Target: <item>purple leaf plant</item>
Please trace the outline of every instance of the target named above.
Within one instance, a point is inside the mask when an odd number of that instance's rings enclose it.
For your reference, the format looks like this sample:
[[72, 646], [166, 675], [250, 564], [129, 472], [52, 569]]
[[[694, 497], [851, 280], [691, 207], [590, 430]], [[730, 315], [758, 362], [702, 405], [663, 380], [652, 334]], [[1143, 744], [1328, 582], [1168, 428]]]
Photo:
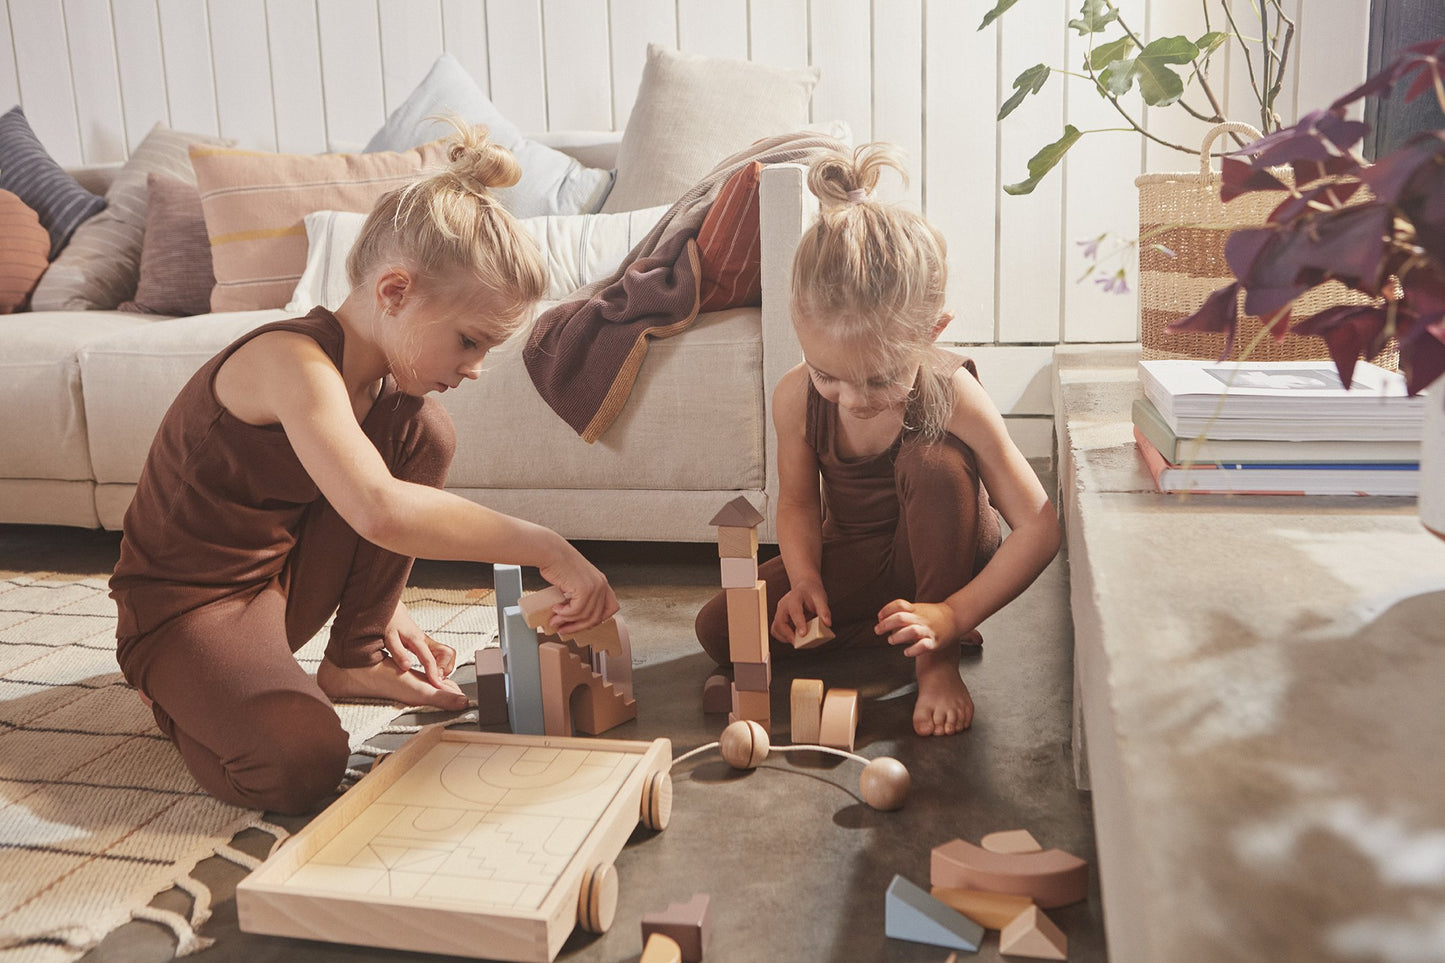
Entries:
[[[1322, 337], [1344, 384], [1349, 385], [1357, 357], [1376, 358], [1392, 336], [1398, 340], [1400, 364], [1410, 394], [1416, 394], [1445, 372], [1445, 130], [1426, 131], [1369, 165], [1355, 149], [1369, 129], [1368, 124], [1346, 118], [1346, 108], [1367, 96], [1384, 96], [1408, 78], [1407, 103], [1430, 90], [1445, 110], [1445, 36], [1410, 47], [1378, 73], [1331, 104], [1234, 152], [1223, 160], [1221, 198], [1225, 201], [1255, 191], [1278, 191], [1285, 195], [1262, 227], [1236, 230], [1226, 240], [1225, 257], [1237, 281], [1213, 292], [1196, 312], [1170, 326], [1169, 331], [1225, 332], [1223, 359], [1232, 349], [1238, 321], [1238, 293], [1244, 292], [1244, 312], [1259, 317], [1276, 340], [1292, 335]], [[1373, 299], [1369, 304], [1332, 307], [1291, 325], [1291, 312], [1300, 295], [1332, 279]], [[1270, 170], [1286, 165], [1292, 170], [1293, 186]]]

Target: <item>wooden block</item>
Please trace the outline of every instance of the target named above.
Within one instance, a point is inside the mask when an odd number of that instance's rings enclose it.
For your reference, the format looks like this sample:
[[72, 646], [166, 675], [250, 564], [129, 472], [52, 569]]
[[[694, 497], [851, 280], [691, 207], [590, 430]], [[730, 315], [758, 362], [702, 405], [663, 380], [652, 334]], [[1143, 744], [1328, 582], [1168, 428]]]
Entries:
[[764, 516], [745, 496], [739, 495], [727, 503], [707, 524], [722, 527], [755, 528], [765, 520]]
[[790, 696], [791, 712], [790, 716], [791, 732], [791, 741], [795, 744], [819, 744], [822, 706], [824, 695], [824, 684], [820, 679], [793, 679]]
[[1040, 852], [1043, 848], [1027, 830], [1017, 830], [997, 832], [985, 835], [980, 842], [982, 848], [992, 853], [1008, 854]]
[[545, 730], [548, 736], [572, 736], [574, 728], [579, 732], [597, 735], [636, 717], [636, 702], [626, 698], [613, 686], [609, 684], [572, 650], [563, 644], [548, 642], [539, 647], [540, 672]]
[[703, 713], [718, 713], [730, 711], [732, 703], [731, 692], [732, 681], [725, 672], [718, 671], [709, 676], [705, 683], [703, 693]]
[[621, 628], [615, 616], [589, 628], [561, 636], [585, 646], [589, 646], [595, 650], [620, 655], [622, 651]]
[[672, 903], [663, 911], [644, 914], [641, 921], [643, 939], [647, 940], [654, 934], [661, 934], [671, 939], [679, 946], [683, 963], [698, 963], [703, 959], [704, 949], [710, 937], [712, 926], [709, 896], [703, 893], [697, 893], [686, 903]]
[[660, 933], [654, 933], [647, 936], [642, 955], [637, 963], [682, 963], [681, 949], [675, 941]]
[[793, 642], [794, 648], [799, 649], [806, 649], [815, 647], [836, 637], [829, 626], [823, 623], [820, 616], [814, 616], [807, 624], [803, 632], [799, 633]]
[[734, 662], [734, 677], [736, 686], [742, 690], [756, 692], [769, 692], [771, 683], [771, 665], [769, 660], [760, 663]]
[[594, 670], [610, 683], [615, 686], [629, 699], [634, 699], [632, 651], [629, 631], [625, 621], [619, 615], [613, 617], [617, 631], [620, 651], [614, 653], [604, 649], [594, 648], [592, 652], [592, 662]]
[[522, 594], [522, 576], [520, 567], [516, 565], [493, 564], [494, 589], [499, 638], [504, 650], [506, 625], [504, 614], [507, 607], [516, 606]]
[[475, 659], [478, 718], [479, 727], [505, 724], [509, 721], [505, 669], [501, 648], [492, 647], [476, 650]]
[[510, 605], [504, 612], [503, 656], [507, 682], [509, 719], [512, 731], [517, 734], [540, 735], [545, 734], [540, 667], [536, 632], [527, 625], [519, 607]]
[[1003, 928], [1000, 937], [1000, 954], [1050, 960], [1065, 960], [1067, 956], [1067, 936], [1036, 906], [1031, 906]]
[[759, 544], [757, 530], [753, 528], [730, 527], [722, 526], [717, 529], [718, 533], [719, 557], [724, 558], [756, 558]]
[[1087, 897], [1088, 865], [1082, 859], [1057, 849], [1031, 853], [1000, 854], [990, 852], [960, 839], [956, 839], [932, 849], [930, 870], [932, 885], [949, 888], [973, 889], [1027, 896], [1044, 908], [1053, 908], [1080, 901]]
[[1001, 930], [1022, 912], [1034, 905], [1030, 897], [982, 891], [943, 887], [932, 887], [930, 895], [990, 930]]
[[983, 929], [980, 925], [938, 901], [913, 883], [901, 876], [895, 876], [886, 893], [885, 912], [885, 932], [887, 937], [976, 952], [982, 941]]
[[741, 689], [734, 683], [731, 693], [733, 712], [740, 718], [761, 721], [770, 720], [770, 692], [766, 690], [760, 692]]
[[748, 721], [757, 723], [771, 736], [771, 722], [770, 718], [764, 719], [759, 719], [743, 720], [736, 712], [730, 711], [728, 715], [728, 724], [730, 725], [739, 721]]
[[857, 689], [835, 688], [827, 691], [824, 697], [821, 711], [818, 744], [825, 746], [854, 751], [859, 714]]
[[729, 657], [734, 663], [741, 662], [761, 663], [768, 660], [769, 646], [766, 583], [758, 579], [751, 588], [727, 589], [726, 596], [729, 642]]
[[756, 557], [750, 556], [745, 558], [733, 557], [721, 557], [720, 562], [722, 587], [726, 589], [733, 588], [751, 588], [758, 579], [758, 565]]
[[544, 589], [523, 595], [517, 603], [529, 627], [535, 630], [548, 630], [553, 614], [552, 608], [566, 601], [565, 593], [556, 586], [549, 586]]

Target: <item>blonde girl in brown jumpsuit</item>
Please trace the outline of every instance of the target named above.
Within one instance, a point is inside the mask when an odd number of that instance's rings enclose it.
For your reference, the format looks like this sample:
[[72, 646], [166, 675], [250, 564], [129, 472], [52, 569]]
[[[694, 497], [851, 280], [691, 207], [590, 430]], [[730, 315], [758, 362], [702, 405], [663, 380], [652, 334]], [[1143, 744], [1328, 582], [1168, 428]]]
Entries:
[[[508, 152], [487, 143], [485, 128], [459, 128], [448, 169], [381, 197], [347, 260], [352, 292], [334, 314], [319, 307], [304, 318], [264, 325], [224, 349], [191, 378], [162, 421], [125, 521], [121, 553], [110, 587], [119, 609], [118, 662], [204, 789], [236, 805], [288, 812], [308, 811], [336, 788], [348, 758], [347, 737], [329, 700], [342, 697], [369, 697], [455, 709], [467, 702], [449, 678], [455, 653], [425, 636], [399, 601], [414, 557], [531, 564], [568, 595], [552, 624], [563, 631], [592, 625], [616, 612], [617, 602], [604, 576], [558, 534], [441, 491], [456, 440], [449, 416], [430, 395], [479, 376], [486, 352], [520, 328], [547, 287], [541, 255], [488, 189], [517, 183], [521, 170]], [[291, 655], [335, 612], [325, 659], [313, 679]]]
[[[805, 361], [783, 376], [773, 394], [780, 480], [777, 526], [781, 556], [761, 566], [759, 577], [767, 582], [774, 657], [798, 656], [789, 643], [815, 614], [832, 627], [837, 638], [810, 652], [823, 653], [861, 644], [893, 644], [914, 660], [919, 688], [912, 724], [919, 735], [948, 735], [970, 726], [975, 708], [958, 669], [962, 644], [980, 644], [979, 624], [1022, 592], [1052, 560], [1061, 541], [1056, 515], [1037, 477], [1011, 440], [999, 412], [977, 381], [972, 363], [934, 346], [952, 316], [944, 309], [947, 269], [944, 238], [918, 214], [871, 198], [884, 168], [904, 173], [897, 149], [881, 143], [814, 162], [807, 182], [824, 207], [819, 221], [802, 237], [793, 262], [791, 314]], [[696, 619], [699, 641], [720, 664], [728, 660], [725, 601], [721, 595], [707, 604]], [[1000, 540], [999, 512], [1011, 527], [1008, 538]]]

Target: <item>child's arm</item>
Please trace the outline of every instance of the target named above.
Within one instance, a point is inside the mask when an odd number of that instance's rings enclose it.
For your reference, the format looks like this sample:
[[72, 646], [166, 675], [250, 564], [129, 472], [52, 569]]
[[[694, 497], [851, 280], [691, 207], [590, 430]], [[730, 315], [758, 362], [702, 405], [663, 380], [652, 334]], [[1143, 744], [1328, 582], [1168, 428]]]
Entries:
[[981, 480], [1011, 530], [989, 563], [966, 585], [939, 605], [896, 600], [880, 611], [876, 631], [894, 645], [909, 645], [904, 654], [912, 657], [957, 641], [1017, 596], [1034, 581], [1054, 557], [1062, 539], [1054, 508], [1032, 468], [1008, 435], [1003, 418], [980, 384], [966, 369], [961, 368], [954, 374], [955, 407], [948, 429], [975, 451]]
[[569, 602], [558, 611], [553, 631], [571, 631], [591, 626], [617, 612], [618, 603], [604, 576], [565, 540], [549, 529], [494, 511], [447, 492], [395, 478], [361, 427], [341, 374], [315, 341], [301, 334], [278, 332], [254, 338], [229, 358], [216, 377], [216, 397], [238, 417], [256, 424], [281, 423], [300, 461], [321, 492], [360, 537], [396, 554], [445, 560], [500, 561], [538, 567], [543, 577], [568, 593]]
[[771, 631], [772, 636], [791, 643], [813, 615], [819, 615], [825, 624], [831, 625], [831, 615], [821, 579], [822, 536], [821, 531], [822, 510], [817, 458], [805, 439], [807, 372], [805, 365], [799, 365], [784, 375], [774, 392], [774, 423], [778, 444], [779, 495], [777, 511], [777, 527], [780, 550], [790, 583], [790, 591], [780, 598]]

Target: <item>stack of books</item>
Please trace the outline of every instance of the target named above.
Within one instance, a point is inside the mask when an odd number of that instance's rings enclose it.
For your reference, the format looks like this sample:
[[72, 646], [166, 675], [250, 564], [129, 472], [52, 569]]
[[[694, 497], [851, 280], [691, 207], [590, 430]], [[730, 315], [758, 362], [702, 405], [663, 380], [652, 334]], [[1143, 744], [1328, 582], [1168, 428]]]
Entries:
[[1362, 361], [1356, 365], [1349, 390], [1342, 385], [1332, 361], [1222, 363], [1191, 360], [1141, 361], [1139, 371], [1144, 397], [1134, 402], [1132, 417], [1137, 444], [1160, 492], [1245, 493], [1415, 496], [1418, 492], [1420, 439], [1424, 410], [1424, 396], [1407, 397], [1403, 376]]

